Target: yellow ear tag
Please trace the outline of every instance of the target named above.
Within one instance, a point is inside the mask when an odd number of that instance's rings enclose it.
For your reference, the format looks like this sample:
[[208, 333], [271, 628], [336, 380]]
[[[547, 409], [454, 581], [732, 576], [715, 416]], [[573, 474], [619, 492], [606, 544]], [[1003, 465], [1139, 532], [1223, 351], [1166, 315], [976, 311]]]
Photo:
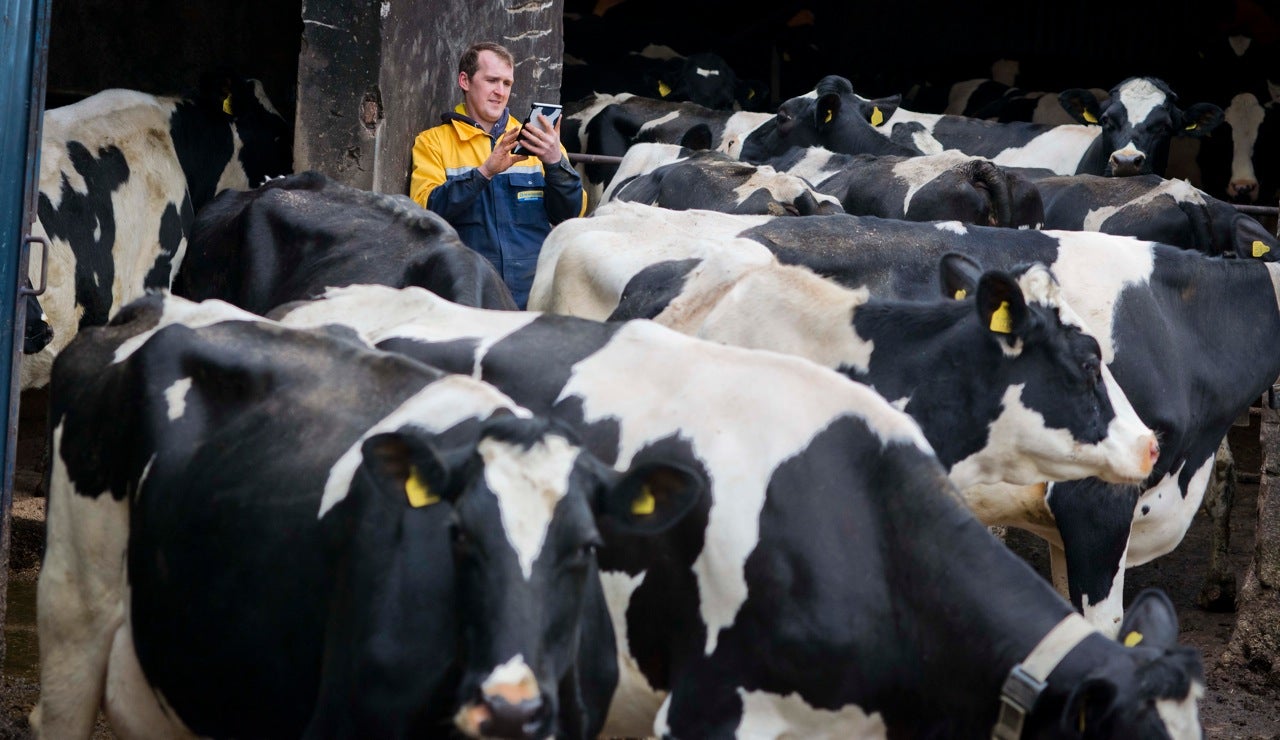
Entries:
[[1085, 707], [1081, 705], [1078, 715], [1078, 732], [1083, 735], [1086, 728], [1086, 720]]
[[672, 92], [672, 88], [665, 83], [666, 82], [659, 81], [658, 85], [658, 89], [660, 96], [665, 98]]
[[1270, 247], [1260, 240], [1257, 240], [1252, 243], [1252, 257], [1259, 258], [1271, 251]]
[[754, 99], [755, 95], [755, 93], [754, 89], [749, 89], [747, 95], [747, 99], [750, 100]]
[[231, 99], [231, 95], [228, 95], [223, 101], [222, 106], [222, 110], [228, 115], [233, 115], [232, 108]]
[[833, 115], [833, 110], [828, 110], [825, 118], [823, 124], [831, 122]]
[[1012, 321], [1008, 301], [1002, 301], [997, 310], [993, 312], [990, 318], [989, 328], [993, 332], [1007, 334], [1012, 333]]
[[1139, 644], [1143, 639], [1143, 635], [1136, 631], [1132, 631], [1125, 636], [1123, 643], [1125, 647], [1133, 647]]
[[870, 118], [870, 122], [873, 127], [879, 127], [884, 121], [884, 115], [878, 106], [873, 108], [873, 112]]
[[1098, 123], [1098, 119], [1090, 112], [1086, 110], [1083, 113], [1083, 117], [1085, 121], [1089, 123], [1094, 124]]
[[967, 291], [962, 288], [955, 290], [954, 296], [955, 300], [964, 300], [967, 296]]
[[405, 489], [410, 505], [416, 509], [440, 502], [440, 498], [432, 494], [427, 486], [420, 476], [416, 467], [411, 467], [410, 476], [405, 484]]
[[637, 497], [632, 501], [631, 508], [631, 514], [638, 516], [643, 516], [653, 514], [656, 508], [656, 499], [652, 494], [648, 486], [645, 486]]

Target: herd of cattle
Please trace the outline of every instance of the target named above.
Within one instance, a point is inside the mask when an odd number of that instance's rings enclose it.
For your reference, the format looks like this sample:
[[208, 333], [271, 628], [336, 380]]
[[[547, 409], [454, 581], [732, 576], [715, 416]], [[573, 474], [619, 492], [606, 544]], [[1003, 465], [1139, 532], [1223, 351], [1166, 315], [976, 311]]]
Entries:
[[[540, 257], [527, 311], [517, 311], [498, 274], [442, 220], [404, 197], [354, 190], [313, 171], [289, 175], [290, 130], [253, 81], [231, 80], [184, 101], [114, 89], [46, 114], [37, 230], [52, 242], [44, 323], [28, 315], [28, 335], [53, 334], [23, 362], [22, 387], [51, 386], [48, 538], [37, 591], [42, 693], [30, 721], [39, 738], [88, 738], [100, 707], [119, 737], [683, 737], [1197, 737], [1205, 677], [1197, 651], [1180, 644], [1172, 602], [1154, 589], [1122, 604], [1125, 570], [1173, 550], [1205, 498], [1218, 449], [1232, 423], [1280, 374], [1280, 242], [1257, 221], [1185, 181], [1163, 178], [1172, 138], [1210, 133], [1225, 117], [1212, 103], [1180, 108], [1162, 80], [1132, 77], [1103, 95], [1067, 90], [1060, 99], [1081, 123], [1052, 126], [910, 112], [896, 98], [866, 99], [836, 75], [770, 113], [732, 111], [623, 93], [596, 93], [567, 105], [563, 136], [570, 151], [621, 156], [620, 163], [582, 165], [592, 213], [554, 228]], [[989, 533], [992, 524], [1024, 527], [1050, 542], [1052, 585]]]

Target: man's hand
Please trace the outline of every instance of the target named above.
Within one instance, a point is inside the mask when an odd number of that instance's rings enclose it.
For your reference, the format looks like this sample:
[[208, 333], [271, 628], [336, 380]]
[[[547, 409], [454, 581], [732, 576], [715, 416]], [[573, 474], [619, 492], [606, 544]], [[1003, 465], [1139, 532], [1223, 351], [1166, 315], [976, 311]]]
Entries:
[[504, 133], [495, 144], [492, 152], [483, 164], [478, 168], [480, 172], [486, 179], [490, 179], [508, 169], [524, 157], [518, 155], [514, 155], [510, 152], [515, 146], [520, 135], [520, 129], [514, 129]]
[[532, 155], [537, 156], [545, 165], [555, 165], [562, 159], [562, 153], [560, 147], [560, 119], [552, 126], [550, 120], [540, 112], [537, 116], [537, 125], [528, 125], [521, 129], [521, 138], [523, 145]]

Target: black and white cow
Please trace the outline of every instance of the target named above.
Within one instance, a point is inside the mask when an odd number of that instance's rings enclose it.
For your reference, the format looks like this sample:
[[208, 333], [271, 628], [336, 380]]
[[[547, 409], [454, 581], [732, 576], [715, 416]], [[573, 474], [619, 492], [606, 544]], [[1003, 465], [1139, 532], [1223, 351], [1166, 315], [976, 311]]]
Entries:
[[911, 156], [838, 154], [820, 147], [808, 147], [789, 151], [768, 162], [776, 170], [799, 176], [812, 183], [817, 191], [837, 197], [846, 213], [917, 221], [952, 220], [983, 225], [1039, 228], [1044, 221], [1043, 206], [1037, 189], [1021, 174], [994, 164], [988, 160], [951, 150], [939, 154]]
[[734, 111], [747, 95], [754, 99], [761, 92], [740, 81], [731, 66], [717, 53], [705, 51], [685, 56], [665, 45], [650, 44], [639, 51], [581, 59], [566, 60], [561, 93], [564, 100], [578, 100], [593, 94], [613, 94], [626, 93], [676, 102], [690, 102], [714, 110]]
[[[1066, 125], [1078, 122], [1063, 106], [1060, 92], [1028, 91], [1016, 87], [1002, 85], [993, 80], [971, 80], [953, 86], [953, 93], [961, 93], [943, 113], [1002, 122], [1012, 122], [1019, 121], [1053, 125]], [[1098, 88], [1087, 89], [1100, 104], [1109, 99], [1108, 91]]]
[[1043, 227], [1049, 229], [1098, 231], [1164, 243], [1215, 255], [1225, 255], [1273, 260], [1280, 256], [1280, 242], [1254, 218], [1211, 196], [1185, 181], [1149, 175], [1120, 178], [1106, 178], [1093, 175], [1036, 176], [1031, 179], [1044, 204]]
[[373, 193], [341, 184], [314, 170], [271, 181], [251, 191], [225, 191], [200, 211], [193, 224], [187, 256], [172, 286], [175, 294], [197, 301], [216, 298], [261, 315], [285, 302], [313, 298], [328, 287], [364, 283], [402, 287], [415, 284], [462, 304], [515, 311], [516, 305], [501, 277], [487, 260], [465, 246], [449, 223], [405, 196]]
[[[617, 95], [592, 95], [565, 106], [562, 139], [569, 152], [622, 157], [635, 142], [650, 142], [689, 145], [693, 148], [718, 150], [736, 158], [745, 135], [773, 116], [767, 113], [714, 110], [688, 102], [679, 103], [622, 93]], [[618, 168], [613, 164], [588, 163], [578, 166], [588, 197], [588, 209], [592, 210], [600, 203], [603, 190], [611, 181]], [[692, 141], [685, 136], [695, 129]]]
[[[1094, 232], [1015, 230], [946, 223], [920, 223], [844, 215], [783, 219], [702, 212], [658, 212], [633, 204], [612, 204], [590, 219], [599, 231], [626, 231], [633, 246], [652, 235], [655, 249], [678, 253], [673, 234], [696, 233], [699, 240], [756, 241], [786, 264], [799, 264], [849, 287], [870, 289], [874, 296], [922, 299], [936, 295], [938, 261], [949, 251], [965, 254], [989, 269], [1007, 269], [1032, 261], [1048, 265], [1060, 283], [1064, 299], [1100, 343], [1103, 358], [1141, 419], [1156, 432], [1161, 448], [1159, 460], [1143, 487], [1117, 486], [1092, 479], [1052, 485], [1048, 491], [997, 491], [984, 500], [966, 495], [978, 515], [990, 524], [1012, 524], [1044, 536], [1052, 545], [1056, 569], [1070, 576], [1070, 596], [1092, 621], [1110, 630], [1120, 621], [1124, 567], [1143, 564], [1176, 548], [1200, 506], [1217, 447], [1232, 423], [1280, 374], [1280, 350], [1270, 338], [1280, 333], [1280, 265], [1262, 260], [1222, 259], [1166, 245]], [[626, 281], [620, 278], [599, 290], [621, 290]], [[538, 269], [559, 270], [550, 262]]]
[[[1018, 122], [1000, 123], [946, 115], [915, 113], [898, 107], [881, 126], [873, 126], [861, 115], [847, 115], [846, 110], [857, 110], [859, 98], [846, 78], [830, 75], [819, 82], [813, 98], [792, 98], [790, 109], [756, 128], [742, 144], [741, 159], [765, 162], [795, 146], [820, 146], [843, 153], [929, 154], [955, 149], [1007, 166], [1047, 168], [1058, 174], [1084, 173], [1115, 176], [1164, 172], [1170, 139], [1175, 135], [1204, 136], [1221, 121], [1223, 111], [1213, 104], [1197, 103], [1184, 112], [1173, 103], [1174, 95], [1162, 81], [1154, 78], [1129, 78], [1112, 89], [1109, 100], [1100, 108], [1092, 94], [1082, 89], [1062, 92], [1063, 104], [1081, 124], [1096, 122], [1100, 125], [1051, 126]], [[889, 141], [875, 145], [876, 133]]]
[[616, 674], [611, 629], [597, 573], [598, 524], [642, 544], [649, 533], [672, 525], [705, 498], [705, 483], [691, 470], [664, 464], [660, 452], [620, 475], [580, 448], [568, 425], [530, 414], [487, 384], [364, 347], [350, 333], [286, 329], [215, 300], [199, 304], [153, 294], [131, 305], [107, 326], [87, 330], [57, 359], [52, 385], [55, 461], [48, 520], [49, 536], [37, 592], [42, 694], [31, 719], [38, 738], [88, 738], [100, 704], [119, 737], [423, 737], [440, 735], [451, 722], [468, 737], [597, 737]]
[[[191, 99], [160, 97], [129, 90], [106, 90], [74, 104], [48, 110], [44, 117], [40, 156], [39, 199], [33, 233], [49, 239], [48, 289], [41, 299], [54, 334], [47, 348], [22, 362], [22, 389], [46, 385], [53, 360], [81, 327], [104, 324], [115, 310], [152, 288], [168, 288], [183, 258], [195, 213], [224, 188], [244, 189], [291, 170], [291, 129], [270, 104], [258, 81], [214, 80]], [[32, 260], [31, 275], [39, 275], [39, 260]]]
[[706, 209], [739, 214], [796, 215], [844, 213], [836, 198], [817, 191], [802, 178], [764, 165], [753, 165], [714, 151], [694, 151], [672, 144], [641, 143], [633, 145], [619, 164], [617, 172], [602, 196], [602, 202], [617, 200], [642, 203], [675, 210]]
[[[1077, 321], [1061, 303], [1053, 277], [1039, 265], [1017, 276], [995, 270], [983, 275], [975, 299], [912, 302], [874, 299], [864, 290], [851, 290], [822, 278], [803, 267], [746, 259], [735, 263], [740, 244], [722, 248], [700, 242], [684, 259], [669, 259], [645, 269], [629, 281], [608, 321], [645, 317], [689, 335], [733, 345], [784, 352], [808, 358], [870, 386], [918, 421], [953, 482], [962, 489], [984, 483], [1030, 484], [1096, 475], [1118, 483], [1140, 483], [1160, 454], [1153, 434], [1138, 418], [1109, 373], [1102, 369], [1097, 343], [1070, 322]], [[560, 258], [577, 267], [577, 274], [556, 270], [557, 282], [595, 281], [581, 273], [609, 270], [609, 257], [598, 250], [594, 259], [561, 247]], [[553, 301], [549, 311], [578, 315], [575, 306]], [[552, 286], [551, 293], [566, 298], [578, 292]], [[596, 241], [603, 249], [627, 249], [613, 243]]]
[[1195, 152], [1195, 169], [1192, 174], [1197, 177], [1200, 187], [1212, 195], [1233, 202], [1274, 206], [1280, 198], [1280, 168], [1276, 164], [1280, 151], [1280, 97], [1280, 87], [1268, 82], [1266, 93], [1243, 92], [1233, 96], [1224, 113], [1225, 129], [1206, 139], [1200, 140], [1199, 152]]
[[[651, 319], [684, 333], [727, 344], [780, 351], [805, 357], [873, 387], [917, 420], [952, 479], [961, 489], [996, 482], [1028, 484], [1098, 475], [1116, 482], [1138, 482], [1149, 474], [1159, 450], [1108, 371], [1101, 369], [1095, 341], [1077, 329], [1078, 320], [1061, 301], [1052, 278], [1042, 267], [1016, 280], [1005, 273], [992, 273], [984, 297], [965, 303], [882, 300], [835, 284], [802, 267], [780, 265], [767, 249], [749, 240], [718, 242], [701, 238], [694, 218], [681, 224], [688, 232], [665, 231], [656, 214], [644, 239], [629, 239], [630, 217], [614, 218], [615, 209], [606, 209], [602, 217], [582, 220], [572, 228], [556, 229], [546, 242], [529, 308], [599, 320]], [[1026, 321], [1002, 338], [991, 329], [991, 316], [1003, 304]]]
[[[1176, 646], [1176, 621], [1169, 601], [1156, 593], [1143, 596], [1126, 621], [1127, 648], [1097, 632], [964, 509], [916, 425], [872, 391], [808, 360], [692, 339], [646, 321], [603, 322], [546, 314], [485, 311], [457, 306], [421, 290], [361, 286], [331, 291], [325, 299], [279, 309], [286, 324], [350, 324], [369, 342], [489, 381], [531, 410], [569, 421], [596, 455], [623, 467], [656, 452], [685, 458], [709, 480], [711, 494], [703, 505], [653, 543], [633, 544], [602, 527], [601, 574], [618, 641], [620, 675], [604, 736], [787, 737], [988, 736], [997, 720], [1001, 689], [1016, 664], [1046, 683], [1025, 719], [1024, 737], [1078, 737], [1081, 732], [1106, 736], [1199, 737], [1196, 704], [1204, 680], [1194, 651]], [[1017, 733], [1024, 713], [1007, 705], [1003, 731]]]

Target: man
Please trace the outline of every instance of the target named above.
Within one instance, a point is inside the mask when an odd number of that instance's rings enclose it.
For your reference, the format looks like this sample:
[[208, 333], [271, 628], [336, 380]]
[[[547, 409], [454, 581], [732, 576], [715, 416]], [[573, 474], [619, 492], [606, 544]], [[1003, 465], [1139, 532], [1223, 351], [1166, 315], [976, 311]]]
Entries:
[[[570, 164], [559, 137], [560, 125], [539, 114], [536, 123], [522, 129], [519, 120], [511, 116], [507, 106], [513, 82], [514, 59], [507, 49], [494, 42], [472, 44], [461, 56], [457, 81], [464, 100], [453, 112], [442, 115], [443, 123], [419, 134], [414, 143], [410, 196], [418, 203], [442, 216], [457, 230], [464, 243], [494, 263], [520, 309], [525, 308], [540, 248], [552, 225], [585, 213], [586, 202], [580, 178]], [[519, 141], [529, 155], [511, 153]]]

